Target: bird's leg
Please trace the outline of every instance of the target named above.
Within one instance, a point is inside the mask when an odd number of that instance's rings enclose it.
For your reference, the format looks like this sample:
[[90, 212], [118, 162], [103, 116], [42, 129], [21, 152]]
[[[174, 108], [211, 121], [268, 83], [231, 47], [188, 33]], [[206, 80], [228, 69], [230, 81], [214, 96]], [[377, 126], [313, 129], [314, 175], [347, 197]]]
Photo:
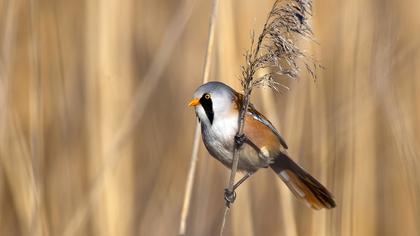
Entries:
[[230, 207], [231, 203], [232, 205], [236, 198], [236, 192], [234, 191], [229, 191], [229, 189], [225, 188], [224, 192], [224, 196], [225, 202], [227, 207]]
[[249, 145], [253, 148], [259, 153], [261, 153], [261, 149], [254, 143], [244, 134], [240, 135], [235, 135], [235, 144], [239, 147], [243, 145], [243, 143], [247, 143]]
[[252, 176], [254, 172], [247, 172], [238, 182], [234, 184], [233, 189], [232, 191], [229, 191], [229, 189], [225, 189], [225, 196], [224, 198], [226, 202], [227, 206], [230, 206], [231, 203], [232, 205], [236, 198], [236, 194], [235, 190], [245, 181], [251, 176]]
[[254, 172], [247, 172], [238, 182], [234, 184], [233, 188], [233, 192], [234, 191], [245, 181], [250, 177], [252, 176]]
[[[236, 193], [235, 191], [239, 186], [241, 184], [253, 174], [255, 172], [247, 172], [247, 174], [242, 177], [233, 187], [231, 192], [229, 189], [225, 189], [224, 196], [225, 194], [224, 198], [228, 207], [235, 201], [236, 197]], [[244, 143], [247, 143], [259, 153], [261, 153], [261, 151], [258, 146], [253, 143], [245, 134], [240, 134], [242, 135], [235, 135], [234, 141], [235, 141], [236, 148], [240, 148]]]

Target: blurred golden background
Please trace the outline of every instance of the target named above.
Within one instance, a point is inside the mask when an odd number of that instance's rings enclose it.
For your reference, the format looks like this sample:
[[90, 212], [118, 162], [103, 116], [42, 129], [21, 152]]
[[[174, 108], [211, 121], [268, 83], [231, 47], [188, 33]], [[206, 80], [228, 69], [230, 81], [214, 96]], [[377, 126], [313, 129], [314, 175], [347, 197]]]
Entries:
[[[186, 0], [74, 0], [0, 0], [0, 235], [177, 235], [196, 122], [194, 112], [186, 106], [195, 88], [201, 84], [212, 1]], [[334, 210], [314, 211], [296, 200], [272, 171], [262, 170], [241, 186], [226, 227], [227, 235], [420, 235], [420, 230], [420, 4], [419, 0], [355, 0], [349, 1], [315, 0], [312, 23], [318, 44], [310, 44], [308, 50], [326, 68], [318, 72], [318, 80], [314, 81], [304, 74], [298, 81], [282, 80], [292, 89], [284, 94], [265, 89], [256, 90], [252, 98], [253, 103], [272, 121], [288, 142], [290, 155], [334, 192], [338, 206]], [[215, 40], [210, 79], [222, 81], [239, 90], [240, 66], [244, 61], [243, 55], [249, 47], [252, 29], [258, 34], [272, 5], [273, 0], [220, 0], [215, 28]], [[186, 235], [218, 235], [223, 212], [223, 193], [230, 172], [211, 157], [201, 144]]]

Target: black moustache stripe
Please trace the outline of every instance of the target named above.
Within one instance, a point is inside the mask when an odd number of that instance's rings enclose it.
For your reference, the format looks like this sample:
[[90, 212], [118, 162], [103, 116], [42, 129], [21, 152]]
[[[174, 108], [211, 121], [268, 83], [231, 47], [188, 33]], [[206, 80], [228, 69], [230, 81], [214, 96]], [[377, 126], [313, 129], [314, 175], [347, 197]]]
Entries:
[[204, 109], [207, 116], [211, 124], [213, 123], [214, 115], [212, 102], [211, 98], [206, 99], [205, 96], [206, 94], [200, 98], [200, 103]]

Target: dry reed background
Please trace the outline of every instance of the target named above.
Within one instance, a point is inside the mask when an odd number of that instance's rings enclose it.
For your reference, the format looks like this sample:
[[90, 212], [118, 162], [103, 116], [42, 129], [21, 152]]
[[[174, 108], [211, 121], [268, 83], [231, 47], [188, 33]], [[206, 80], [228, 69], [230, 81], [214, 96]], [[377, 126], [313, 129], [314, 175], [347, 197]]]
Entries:
[[[196, 86], [200, 85], [206, 47], [211, 1], [129, 0], [91, 0], [87, 1], [41, 0], [0, 0], [0, 235], [173, 235], [177, 233], [195, 126], [195, 116], [186, 104]], [[238, 190], [238, 196], [227, 225], [226, 235], [420, 235], [420, 199], [420, 1], [360, 0], [346, 1], [314, 0], [314, 16], [312, 22], [319, 45], [307, 48], [326, 68], [318, 72], [319, 81], [314, 82], [304, 76], [298, 81], [286, 81], [292, 90], [284, 94], [275, 94], [267, 89], [253, 93], [253, 101], [276, 125], [288, 142], [291, 156], [324, 182], [336, 196], [338, 207], [330, 211], [313, 211], [292, 198], [279, 179], [269, 171], [260, 171]], [[273, 1], [236, 0], [220, 1], [211, 74], [211, 79], [223, 81], [239, 89], [240, 64], [244, 61], [243, 54], [249, 46], [251, 29], [259, 30]], [[187, 226], [187, 235], [217, 235], [223, 212], [223, 192], [229, 173], [222, 165], [213, 160], [201, 146], [191, 208]]]

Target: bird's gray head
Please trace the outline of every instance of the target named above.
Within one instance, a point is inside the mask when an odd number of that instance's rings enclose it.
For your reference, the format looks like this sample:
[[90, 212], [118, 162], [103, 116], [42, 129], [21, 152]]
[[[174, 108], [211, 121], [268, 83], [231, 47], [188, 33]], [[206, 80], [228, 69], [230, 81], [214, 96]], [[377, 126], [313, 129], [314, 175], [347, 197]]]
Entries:
[[227, 85], [221, 82], [212, 81], [202, 85], [198, 87], [194, 93], [193, 98], [189, 104], [189, 106], [194, 106], [197, 115], [201, 122], [212, 124], [214, 120], [232, 113], [232, 103], [235, 95], [235, 91]]

